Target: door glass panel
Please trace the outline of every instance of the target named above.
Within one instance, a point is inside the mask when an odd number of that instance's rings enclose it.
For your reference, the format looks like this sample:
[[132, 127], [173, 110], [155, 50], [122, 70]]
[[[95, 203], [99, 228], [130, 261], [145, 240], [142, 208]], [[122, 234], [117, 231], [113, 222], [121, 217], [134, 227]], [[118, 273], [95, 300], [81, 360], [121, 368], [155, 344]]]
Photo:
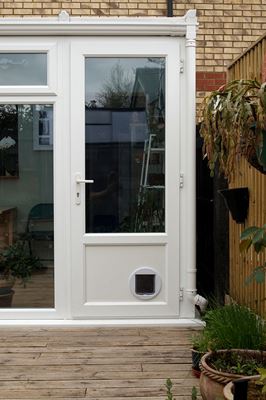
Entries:
[[15, 86], [24, 85], [47, 85], [47, 53], [0, 53], [0, 85], [6, 86], [7, 85], [17, 85]]
[[31, 308], [41, 308], [54, 307], [54, 261], [53, 239], [54, 235], [53, 210], [53, 151], [52, 147], [53, 119], [53, 105], [0, 104], [0, 307]]
[[164, 232], [165, 228], [165, 59], [160, 57], [120, 58], [94, 58], [88, 57], [85, 61], [86, 80], [85, 87], [85, 163], [86, 179], [94, 179], [94, 184], [86, 186], [86, 233], [116, 232]]

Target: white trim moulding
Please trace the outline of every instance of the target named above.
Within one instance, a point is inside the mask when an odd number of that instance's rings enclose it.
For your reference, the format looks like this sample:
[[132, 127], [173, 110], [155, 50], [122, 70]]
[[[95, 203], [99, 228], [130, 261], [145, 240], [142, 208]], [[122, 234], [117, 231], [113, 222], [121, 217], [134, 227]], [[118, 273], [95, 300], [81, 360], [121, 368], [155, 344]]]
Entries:
[[117, 17], [113, 18], [107, 17], [70, 17], [68, 13], [64, 10], [56, 17], [43, 17], [34, 18], [29, 17], [7, 18], [1, 18], [0, 23], [0, 36], [13, 36], [17, 35], [32, 36], [79, 36], [77, 35], [88, 36], [93, 35], [100, 36], [109, 35], [117, 36], [121, 35], [136, 36], [187, 36], [189, 28], [197, 25], [196, 10], [190, 10], [182, 17], [158, 17], [154, 18], [150, 17]]
[[34, 327], [48, 326], [46, 327], [56, 326], [65, 327], [69, 326], [84, 327], [127, 327], [152, 326], [156, 327], [163, 326], [171, 326], [178, 327], [182, 329], [187, 328], [201, 329], [206, 325], [203, 321], [199, 319], [187, 318], [189, 319], [182, 318], [178, 319], [131, 319], [124, 319], [118, 320], [114, 319], [110, 320], [0, 320], [0, 327], [22, 326], [29, 327], [36, 326]]

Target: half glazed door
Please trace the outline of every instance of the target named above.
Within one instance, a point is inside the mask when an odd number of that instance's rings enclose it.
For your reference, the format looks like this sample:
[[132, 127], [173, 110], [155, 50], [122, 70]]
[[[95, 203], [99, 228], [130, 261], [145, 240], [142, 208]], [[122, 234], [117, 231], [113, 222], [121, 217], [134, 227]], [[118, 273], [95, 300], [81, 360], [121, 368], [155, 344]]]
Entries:
[[71, 228], [72, 258], [71, 262], [72, 284], [72, 313], [75, 318], [175, 318], [179, 312], [179, 138], [179, 43], [177, 38], [143, 37], [93, 37], [87, 38], [73, 38], [71, 44], [71, 131], [72, 211]]

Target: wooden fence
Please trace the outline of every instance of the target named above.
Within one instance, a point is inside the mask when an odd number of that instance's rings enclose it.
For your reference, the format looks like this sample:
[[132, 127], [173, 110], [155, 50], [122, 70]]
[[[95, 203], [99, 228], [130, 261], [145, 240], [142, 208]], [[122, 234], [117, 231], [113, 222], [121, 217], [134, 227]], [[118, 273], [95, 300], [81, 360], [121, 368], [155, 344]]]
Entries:
[[[230, 184], [230, 188], [244, 187], [248, 187], [250, 196], [248, 217], [245, 224], [236, 224], [230, 216], [229, 228], [230, 234], [230, 279], [229, 288], [231, 297], [241, 304], [245, 304], [264, 317], [266, 317], [266, 284], [259, 284], [254, 282], [250, 284], [245, 283], [246, 278], [250, 275], [255, 267], [262, 264], [266, 259], [266, 254], [259, 256], [251, 250], [246, 254], [239, 252], [239, 241], [240, 235], [244, 228], [254, 225], [261, 226], [266, 223], [266, 175], [262, 174], [248, 164], [243, 158], [240, 162], [239, 168], [234, 179]], [[241, 79], [256, 79], [260, 81], [265, 77], [266, 45], [266, 34], [253, 45], [249, 48], [228, 67], [228, 80]]]
[[229, 81], [236, 79], [256, 79], [260, 82], [262, 80], [263, 70], [266, 66], [266, 58], [265, 60], [266, 52], [266, 33], [260, 38], [242, 54], [231, 63], [228, 67], [227, 76]]

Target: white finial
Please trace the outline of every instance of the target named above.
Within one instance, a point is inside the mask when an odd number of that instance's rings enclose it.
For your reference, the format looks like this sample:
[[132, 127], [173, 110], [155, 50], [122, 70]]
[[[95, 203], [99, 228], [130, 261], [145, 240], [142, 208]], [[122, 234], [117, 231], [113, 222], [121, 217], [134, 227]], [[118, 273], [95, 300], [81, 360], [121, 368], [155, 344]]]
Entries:
[[68, 12], [65, 10], [63, 10], [59, 13], [58, 18], [59, 22], [68, 22], [70, 21], [70, 17]]
[[196, 22], [196, 10], [194, 9], [190, 9], [190, 11], [189, 9], [185, 15], [185, 17], [186, 21], [191, 21]]

